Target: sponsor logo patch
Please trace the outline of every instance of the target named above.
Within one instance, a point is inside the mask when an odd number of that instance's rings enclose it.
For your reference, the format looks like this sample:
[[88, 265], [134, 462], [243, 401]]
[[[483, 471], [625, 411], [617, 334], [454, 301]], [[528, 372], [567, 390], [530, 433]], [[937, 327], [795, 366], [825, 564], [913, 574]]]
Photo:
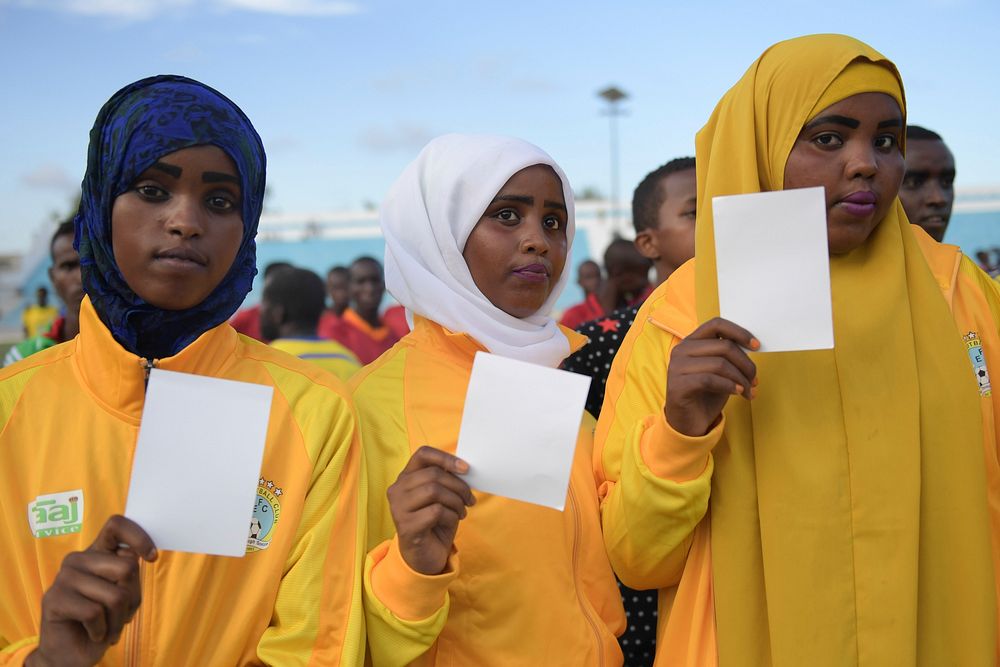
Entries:
[[35, 538], [43, 538], [76, 533], [80, 532], [84, 516], [84, 497], [82, 489], [45, 495], [39, 495], [27, 508], [29, 525]]

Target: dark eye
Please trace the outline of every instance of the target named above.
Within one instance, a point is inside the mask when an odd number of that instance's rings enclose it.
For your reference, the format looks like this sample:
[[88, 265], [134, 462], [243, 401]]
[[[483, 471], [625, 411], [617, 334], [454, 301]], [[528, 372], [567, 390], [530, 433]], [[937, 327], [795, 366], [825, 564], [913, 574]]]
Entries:
[[146, 183], [147, 184], [139, 184], [134, 188], [136, 193], [142, 198], [149, 201], [161, 201], [167, 198], [168, 194], [167, 192], [158, 186]]
[[904, 176], [901, 187], [910, 190], [918, 189], [923, 186], [925, 178], [918, 174], [910, 174]]
[[519, 219], [519, 215], [517, 211], [513, 209], [509, 208], [499, 210], [494, 216], [501, 220], [507, 222], [517, 222]]
[[945, 189], [952, 189], [954, 181], [954, 176], [942, 176], [940, 180], [941, 187]]
[[841, 146], [843, 142], [840, 136], [835, 133], [828, 132], [820, 134], [813, 138], [813, 142], [821, 147], [834, 147]]
[[885, 151], [891, 150], [897, 146], [897, 141], [895, 136], [891, 135], [883, 135], [876, 138], [874, 144], [877, 149]]
[[235, 210], [236, 205], [231, 196], [219, 194], [208, 196], [207, 203], [210, 208], [218, 212], [229, 212]]
[[680, 215], [683, 217], [689, 218], [693, 220], [694, 219], [696, 218], [696, 210], [688, 210], [690, 211], [685, 211]]
[[563, 225], [559, 218], [555, 216], [546, 216], [543, 220], [543, 226], [547, 229], [554, 231], [560, 230], [563, 226]]

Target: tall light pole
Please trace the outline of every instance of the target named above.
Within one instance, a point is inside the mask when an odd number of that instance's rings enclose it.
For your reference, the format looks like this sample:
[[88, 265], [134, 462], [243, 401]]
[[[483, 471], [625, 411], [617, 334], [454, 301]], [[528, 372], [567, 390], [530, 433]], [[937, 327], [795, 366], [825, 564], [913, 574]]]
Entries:
[[618, 147], [617, 118], [625, 112], [619, 106], [620, 102], [629, 96], [623, 91], [615, 86], [610, 86], [598, 92], [598, 96], [602, 98], [608, 102], [608, 107], [605, 113], [609, 116], [610, 122], [610, 206], [611, 218], [616, 229], [621, 224], [618, 217], [619, 203]]

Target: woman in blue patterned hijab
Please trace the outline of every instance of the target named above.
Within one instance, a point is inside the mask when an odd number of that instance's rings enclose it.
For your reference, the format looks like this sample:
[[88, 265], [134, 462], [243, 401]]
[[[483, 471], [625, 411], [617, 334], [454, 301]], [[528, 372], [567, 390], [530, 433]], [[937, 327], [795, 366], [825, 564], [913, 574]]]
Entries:
[[[262, 142], [246, 115], [231, 101], [212, 88], [186, 77], [163, 75], [140, 80], [121, 89], [101, 108], [91, 132], [87, 168], [82, 187], [82, 200], [75, 221], [77, 248], [80, 254], [84, 288], [102, 322], [124, 348], [149, 360], [173, 356], [208, 330], [226, 321], [238, 308], [250, 290], [256, 270], [255, 237], [263, 201], [266, 159]], [[197, 146], [214, 146], [222, 150], [238, 170], [243, 234], [234, 260], [221, 281], [197, 304], [176, 309], [155, 306], [138, 295], [127, 282], [115, 254], [112, 238], [112, 212], [116, 198], [135, 187], [136, 180], [166, 155]]]

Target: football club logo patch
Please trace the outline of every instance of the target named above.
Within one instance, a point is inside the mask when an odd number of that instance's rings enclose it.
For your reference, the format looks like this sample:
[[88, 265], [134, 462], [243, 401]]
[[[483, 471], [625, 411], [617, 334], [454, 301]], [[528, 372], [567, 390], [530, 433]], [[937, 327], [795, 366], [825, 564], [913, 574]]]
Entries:
[[970, 332], [963, 337], [977, 380], [980, 394], [983, 397], [991, 396], [991, 385], [982, 346], [981, 340], [977, 332]]
[[279, 521], [281, 510], [280, 498], [284, 491], [272, 481], [261, 477], [258, 481], [256, 502], [250, 526], [247, 544], [247, 553], [263, 550], [268, 548]]
[[31, 530], [35, 538], [42, 538], [76, 533], [80, 532], [84, 516], [84, 497], [81, 489], [51, 494], [40, 495], [32, 502], [28, 504], [28, 519]]

